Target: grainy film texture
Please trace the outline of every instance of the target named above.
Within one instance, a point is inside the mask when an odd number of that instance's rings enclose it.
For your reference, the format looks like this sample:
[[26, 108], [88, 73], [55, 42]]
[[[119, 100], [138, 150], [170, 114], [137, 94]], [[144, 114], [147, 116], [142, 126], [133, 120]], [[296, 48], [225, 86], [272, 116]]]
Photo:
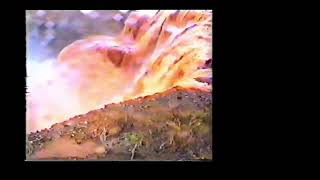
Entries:
[[212, 24], [213, 12], [208, 10], [66, 10], [31, 10], [26, 12], [27, 65], [26, 160], [158, 160], [184, 161], [191, 160], [213, 160], [212, 103]]

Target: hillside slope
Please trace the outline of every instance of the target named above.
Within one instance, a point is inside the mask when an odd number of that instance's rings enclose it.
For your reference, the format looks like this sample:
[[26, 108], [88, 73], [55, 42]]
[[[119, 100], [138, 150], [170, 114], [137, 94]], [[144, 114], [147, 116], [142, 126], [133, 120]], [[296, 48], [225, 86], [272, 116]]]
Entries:
[[27, 137], [27, 160], [121, 160], [212, 160], [212, 97], [211, 92], [202, 91], [197, 89], [189, 89], [177, 87], [167, 91], [150, 96], [135, 99], [117, 104], [110, 104], [101, 109], [91, 111], [86, 114], [77, 116], [61, 123], [55, 124], [51, 128], [29, 134]]

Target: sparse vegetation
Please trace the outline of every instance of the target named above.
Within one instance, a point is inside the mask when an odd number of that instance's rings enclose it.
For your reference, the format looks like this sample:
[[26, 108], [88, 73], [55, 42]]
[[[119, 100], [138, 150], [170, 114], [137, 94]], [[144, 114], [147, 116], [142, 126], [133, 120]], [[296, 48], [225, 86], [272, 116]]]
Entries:
[[[29, 141], [42, 142], [42, 148], [36, 145], [28, 158], [37, 159], [37, 152], [43, 149], [49, 149], [52, 143], [62, 138], [69, 141], [73, 142], [76, 149], [83, 149], [94, 148], [84, 152], [78, 157], [64, 157], [60, 155], [60, 158], [48, 154], [48, 159], [62, 159], [66, 158], [107, 160], [191, 160], [212, 159], [212, 148], [211, 135], [209, 132], [211, 119], [210, 114], [211, 110], [207, 102], [203, 101], [198, 102], [205, 107], [199, 110], [192, 108], [196, 104], [185, 103], [185, 101], [192, 101], [198, 98], [192, 99], [193, 96], [182, 98], [179, 112], [173, 116], [167, 104], [162, 101], [158, 101], [158, 98], [170, 98], [176, 93], [172, 91], [172, 94], [156, 97], [153, 103], [146, 112], [137, 110], [136, 107], [140, 108], [140, 100], [133, 103], [129, 114], [126, 121], [121, 107], [112, 107], [112, 109], [118, 108], [118, 111], [109, 111], [108, 107], [101, 110], [94, 111], [81, 116], [72, 125], [63, 127], [55, 125], [50, 131], [45, 131], [29, 135]], [[210, 96], [209, 93], [200, 92], [204, 96]], [[134, 116], [135, 112], [142, 113], [141, 116]], [[82, 158], [83, 153], [88, 153], [87, 158]], [[55, 136], [54, 134], [59, 132], [62, 136]], [[54, 127], [59, 127], [59, 131], [55, 130]], [[110, 112], [115, 116], [108, 116]], [[88, 145], [88, 143], [93, 143], [97, 145]], [[46, 137], [52, 137], [51, 141]], [[95, 152], [104, 152], [98, 154]], [[60, 154], [56, 152], [54, 154]]]

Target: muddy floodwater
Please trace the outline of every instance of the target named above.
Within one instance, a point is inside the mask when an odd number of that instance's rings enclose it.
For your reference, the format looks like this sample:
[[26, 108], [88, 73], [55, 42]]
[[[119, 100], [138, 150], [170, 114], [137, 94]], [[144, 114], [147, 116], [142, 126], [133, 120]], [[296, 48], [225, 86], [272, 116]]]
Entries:
[[120, 160], [152, 161], [156, 160], [175, 161], [209, 161], [214, 159], [212, 121], [212, 60], [212, 12], [201, 10], [169, 10], [145, 12], [116, 10], [30, 10], [26, 12], [27, 72], [27, 97], [26, 160], [100, 160], [109, 161]]

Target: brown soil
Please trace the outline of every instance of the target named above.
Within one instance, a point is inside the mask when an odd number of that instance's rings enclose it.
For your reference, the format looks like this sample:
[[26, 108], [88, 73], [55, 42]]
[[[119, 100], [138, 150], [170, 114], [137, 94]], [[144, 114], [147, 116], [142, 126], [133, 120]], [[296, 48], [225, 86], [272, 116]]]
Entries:
[[50, 129], [46, 129], [39, 132], [28, 134], [27, 147], [27, 160], [137, 160], [212, 160], [212, 122], [211, 117], [212, 107], [212, 101], [211, 92], [206, 92], [195, 89], [174, 88], [169, 91], [116, 104], [110, 104], [101, 109], [95, 110], [83, 115], [79, 115], [61, 123], [53, 125]]

